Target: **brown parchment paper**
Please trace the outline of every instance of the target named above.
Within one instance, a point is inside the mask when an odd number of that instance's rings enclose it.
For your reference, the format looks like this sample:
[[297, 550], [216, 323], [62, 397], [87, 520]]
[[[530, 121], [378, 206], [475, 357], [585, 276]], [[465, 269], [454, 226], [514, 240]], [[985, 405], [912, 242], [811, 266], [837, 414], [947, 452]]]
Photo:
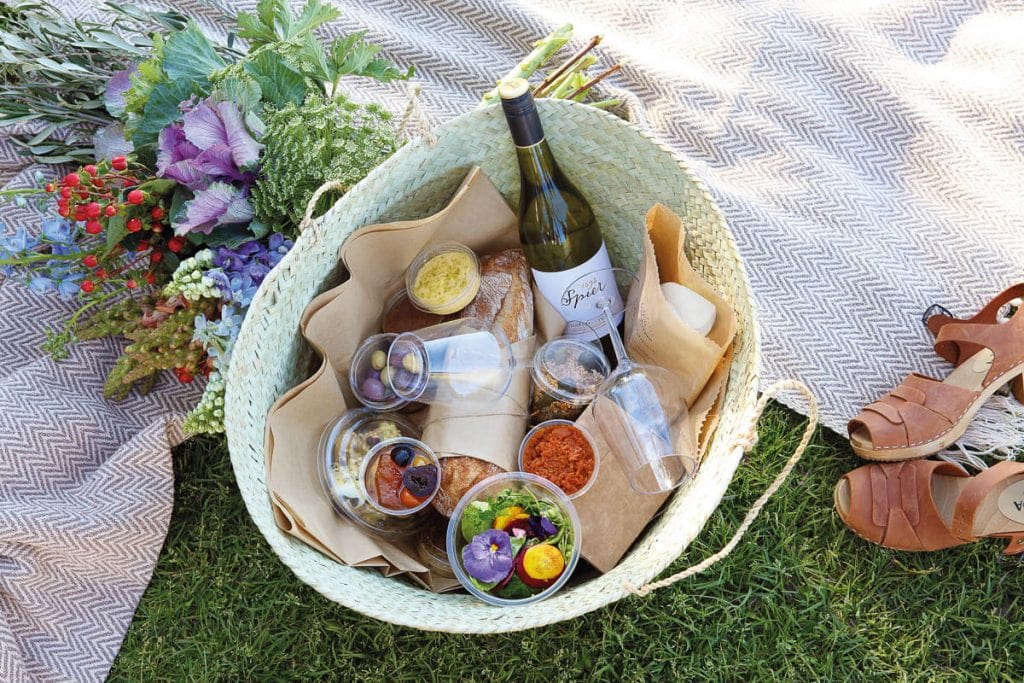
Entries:
[[[446, 208], [427, 219], [368, 226], [357, 231], [345, 243], [339, 255], [350, 276], [346, 282], [311, 301], [300, 324], [303, 335], [325, 360], [311, 378], [286, 393], [269, 411], [267, 440], [268, 486], [275, 517], [283, 530], [347, 565], [378, 568], [388, 576], [407, 572], [417, 583], [437, 592], [458, 587], [457, 580], [433, 575], [419, 560], [413, 541], [391, 542], [363, 531], [360, 527], [336, 513], [321, 488], [317, 462], [318, 443], [327, 424], [349, 408], [360, 406], [349, 390], [347, 375], [351, 357], [364, 338], [380, 331], [380, 319], [386, 296], [401, 285], [406, 267], [424, 246], [446, 240], [458, 240], [481, 254], [518, 245], [516, 219], [499, 192], [477, 168], [471, 171]], [[506, 447], [495, 452], [474, 452], [475, 457], [492, 458], [503, 468], [512, 469], [527, 420], [523, 413], [518, 428], [506, 426]], [[524, 387], [521, 371], [516, 377], [519, 404], [528, 396], [528, 371]], [[529, 355], [532, 339], [516, 345], [520, 354]], [[423, 417], [423, 410], [412, 418]]]

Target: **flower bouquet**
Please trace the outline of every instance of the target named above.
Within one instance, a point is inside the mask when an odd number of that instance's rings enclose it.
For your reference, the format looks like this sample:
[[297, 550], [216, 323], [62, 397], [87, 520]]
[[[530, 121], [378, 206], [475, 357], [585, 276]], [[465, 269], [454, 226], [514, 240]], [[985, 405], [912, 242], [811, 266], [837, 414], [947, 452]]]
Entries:
[[[172, 370], [183, 383], [202, 375], [209, 378], [203, 398], [186, 420], [187, 432], [222, 432], [224, 375], [241, 321], [261, 281], [288, 251], [297, 232], [297, 220], [315, 189], [329, 179], [353, 185], [397, 148], [399, 136], [388, 113], [376, 106], [355, 104], [336, 92], [341, 79], [352, 74], [384, 81], [408, 78], [413, 70], [400, 71], [357, 35], [324, 44], [313, 31], [339, 14], [317, 0], [310, 0], [297, 17], [282, 0], [264, 0], [255, 14], [239, 13], [235, 37], [248, 41], [248, 51], [214, 43], [193, 22], [179, 21], [175, 30], [153, 33], [144, 52], [138, 40], [103, 86], [102, 102], [112, 121], [95, 135], [95, 160], [52, 180], [37, 172], [38, 186], [4, 193], [22, 206], [34, 197], [42, 209], [52, 204], [56, 214], [45, 218], [37, 235], [20, 228], [0, 239], [0, 272], [42, 294], [52, 292], [81, 304], [63, 328], [50, 331], [45, 349], [60, 360], [70, 343], [105, 336], [124, 336], [129, 342], [106, 380], [105, 395], [119, 399], [136, 387], [146, 391], [162, 371]], [[21, 22], [30, 22], [39, 3], [21, 3]], [[110, 65], [116, 49], [93, 55]], [[78, 155], [64, 154], [48, 160], [76, 160]], [[63, 67], [73, 72], [83, 68], [69, 61]], [[131, 56], [146, 57], [133, 65], [126, 64]]]
[[[237, 333], [260, 282], [289, 250], [299, 230], [299, 221], [316, 189], [330, 180], [339, 188], [350, 188], [397, 149], [403, 136], [390, 113], [375, 105], [357, 103], [338, 92], [342, 79], [359, 76], [385, 82], [411, 78], [413, 68], [402, 69], [378, 55], [380, 48], [364, 41], [362, 32], [325, 43], [315, 31], [340, 13], [318, 0], [309, 0], [296, 15], [283, 0], [260, 0], [254, 13], [239, 12], [224, 42], [213, 41], [188, 17], [109, 3], [112, 23], [59, 21], [60, 12], [44, 0], [23, 0], [0, 8], [1, 125], [35, 124], [32, 138], [12, 138], [38, 163], [78, 165], [51, 178], [37, 171], [35, 186], [2, 191], [0, 198], [23, 206], [32, 201], [47, 214], [38, 230], [0, 228], [0, 274], [38, 292], [76, 301], [80, 306], [61, 328], [49, 330], [44, 350], [61, 360], [76, 341], [112, 336], [129, 341], [105, 381], [104, 394], [115, 401], [133, 390], [148, 391], [163, 371], [172, 371], [182, 383], [208, 377], [204, 395], [184, 423], [187, 433], [223, 432], [224, 379]], [[538, 86], [552, 96], [583, 100], [603, 75], [588, 77], [595, 40]], [[528, 76], [548, 61], [571, 37], [568, 25], [545, 38], [508, 76]], [[324, 194], [317, 209], [327, 209], [340, 191]]]

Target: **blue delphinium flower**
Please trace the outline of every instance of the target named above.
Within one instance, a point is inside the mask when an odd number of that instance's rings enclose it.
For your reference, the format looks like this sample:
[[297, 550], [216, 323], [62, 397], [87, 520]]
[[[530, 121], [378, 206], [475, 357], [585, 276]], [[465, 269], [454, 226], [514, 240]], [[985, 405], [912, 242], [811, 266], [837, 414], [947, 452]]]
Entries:
[[47, 218], [42, 221], [41, 226], [41, 233], [44, 240], [55, 245], [70, 245], [74, 240], [75, 235], [71, 223], [66, 220], [59, 218]]
[[38, 294], [43, 294], [49, 292], [57, 291], [57, 288], [53, 280], [42, 275], [37, 275], [30, 278], [28, 282], [28, 287], [34, 292]]

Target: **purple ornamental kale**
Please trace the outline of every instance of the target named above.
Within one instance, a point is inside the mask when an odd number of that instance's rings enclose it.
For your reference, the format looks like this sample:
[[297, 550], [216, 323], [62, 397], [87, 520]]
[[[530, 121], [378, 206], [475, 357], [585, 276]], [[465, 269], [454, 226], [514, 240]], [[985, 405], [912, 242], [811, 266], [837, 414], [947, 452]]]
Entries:
[[118, 118], [124, 113], [126, 105], [125, 98], [125, 94], [131, 87], [131, 76], [139, 71], [135, 65], [129, 69], [121, 70], [114, 72], [105, 89], [104, 96], [104, 103], [107, 110], [113, 117]]
[[513, 568], [513, 558], [510, 539], [507, 533], [501, 530], [491, 529], [476, 535], [471, 542], [462, 549], [462, 558], [465, 569], [470, 576], [483, 583], [496, 583], [504, 579]]
[[157, 172], [159, 176], [174, 179], [197, 193], [215, 182], [238, 182], [245, 188], [253, 182], [258, 166], [259, 155], [263, 148], [250, 134], [235, 103], [226, 101], [216, 102], [206, 99], [184, 113], [182, 123], [170, 124], [161, 131], [158, 142]]
[[175, 180], [194, 192], [194, 198], [186, 203], [183, 213], [175, 217], [174, 228], [178, 236], [193, 232], [210, 233], [215, 226], [250, 222], [255, 215], [248, 198], [250, 186], [256, 178], [259, 158], [263, 146], [250, 135], [237, 104], [227, 101], [214, 101], [209, 98], [186, 108], [182, 122], [164, 127], [159, 136], [157, 166], [158, 176]]
[[249, 201], [247, 189], [240, 189], [226, 183], [216, 182], [205, 189], [196, 193], [194, 198], [184, 203], [181, 217], [173, 224], [176, 235], [183, 235], [193, 232], [210, 234], [215, 227], [223, 225], [244, 224], [251, 222], [255, 215], [254, 209]]

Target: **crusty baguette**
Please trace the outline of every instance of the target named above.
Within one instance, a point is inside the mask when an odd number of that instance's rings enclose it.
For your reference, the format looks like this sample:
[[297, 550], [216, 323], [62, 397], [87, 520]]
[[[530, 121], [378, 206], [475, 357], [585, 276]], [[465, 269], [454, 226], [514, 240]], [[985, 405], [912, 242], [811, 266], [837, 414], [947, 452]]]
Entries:
[[[472, 302], [462, 311], [461, 316], [479, 318], [495, 329], [500, 329], [512, 343], [528, 338], [533, 335], [534, 319], [533, 295], [529, 277], [529, 271], [523, 252], [518, 249], [511, 249], [481, 258], [481, 283], [479, 292]], [[433, 502], [434, 508], [446, 516], [451, 516], [459, 500], [472, 486], [488, 477], [504, 472], [501, 468], [487, 461], [467, 456], [441, 457], [441, 484]]]
[[533, 293], [530, 284], [529, 269], [523, 252], [518, 249], [510, 249], [482, 258], [481, 263], [481, 283], [475, 299], [461, 312], [464, 317], [475, 317], [504, 332], [510, 342], [515, 343], [533, 335], [534, 319], [533, 308]]
[[471, 487], [491, 476], [505, 472], [501, 468], [487, 461], [471, 457], [441, 457], [441, 481], [439, 489], [432, 503], [435, 509], [446, 517], [450, 517], [459, 501]]

